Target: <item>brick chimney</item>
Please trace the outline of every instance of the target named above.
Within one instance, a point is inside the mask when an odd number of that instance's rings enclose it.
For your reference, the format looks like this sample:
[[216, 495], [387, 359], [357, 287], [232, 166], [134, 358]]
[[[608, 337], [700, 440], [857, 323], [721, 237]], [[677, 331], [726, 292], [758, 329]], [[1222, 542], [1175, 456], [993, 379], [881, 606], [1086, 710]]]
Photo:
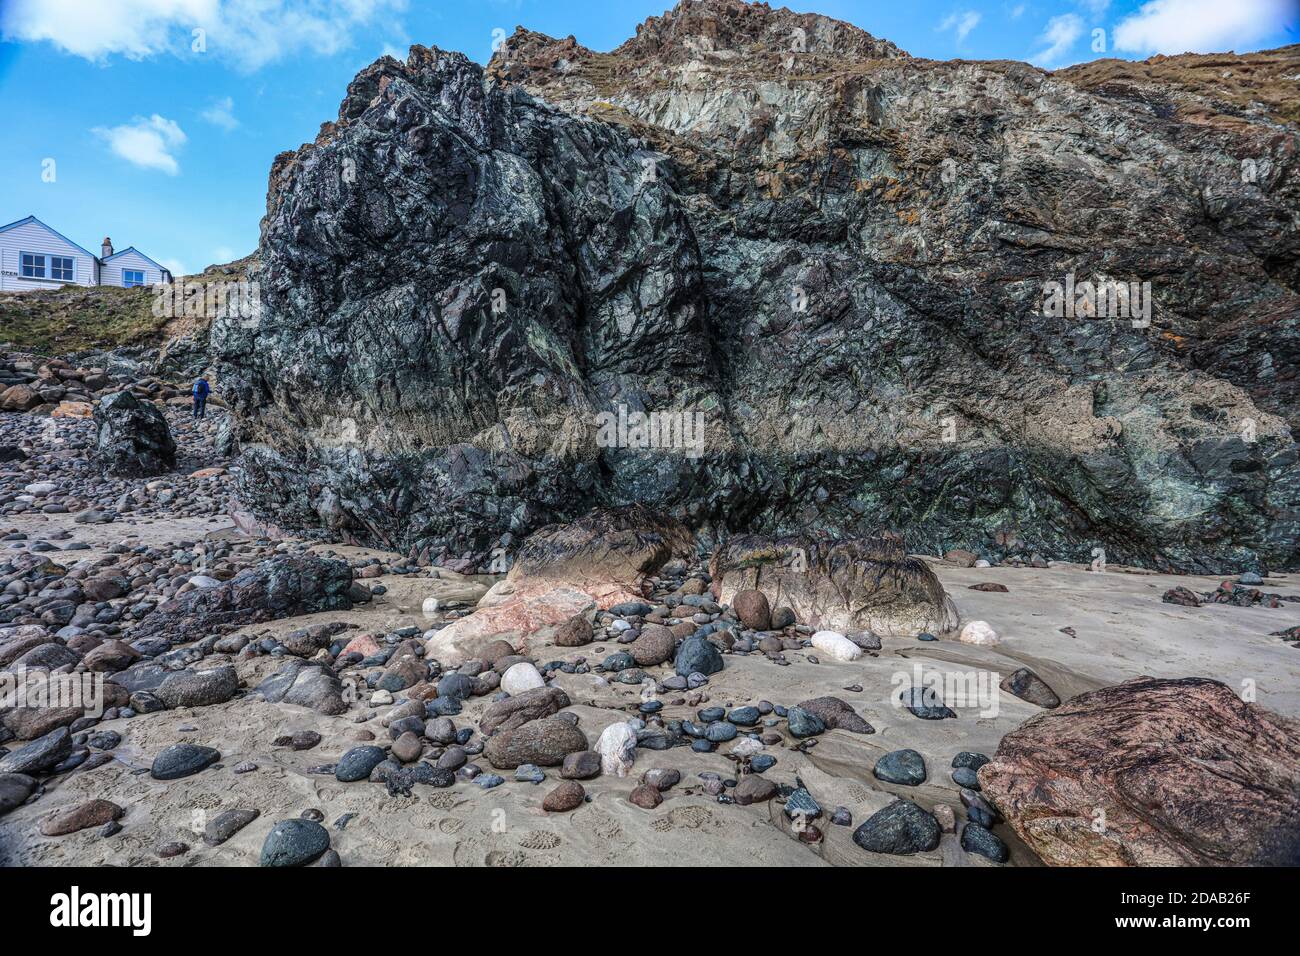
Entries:
[[101, 259], [105, 259], [111, 256], [114, 252], [111, 240], [109, 237], [104, 237], [101, 247]]

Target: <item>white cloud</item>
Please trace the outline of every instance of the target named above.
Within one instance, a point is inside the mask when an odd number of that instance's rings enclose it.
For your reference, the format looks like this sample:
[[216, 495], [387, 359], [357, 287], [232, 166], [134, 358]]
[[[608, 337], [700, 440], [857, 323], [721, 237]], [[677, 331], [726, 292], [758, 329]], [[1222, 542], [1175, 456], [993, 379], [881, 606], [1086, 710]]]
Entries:
[[213, 262], [216, 264], [223, 264], [232, 261], [236, 258], [234, 252], [230, 247], [220, 246], [213, 250]]
[[137, 117], [130, 123], [109, 128], [97, 127], [91, 131], [105, 141], [113, 153], [133, 164], [148, 169], [158, 169], [171, 176], [179, 174], [179, 165], [174, 154], [188, 139], [177, 123], [154, 113], [149, 118]]
[[228, 96], [214, 102], [211, 107], [201, 113], [202, 117], [207, 121], [229, 132], [239, 126], [239, 121], [233, 116], [233, 99]]
[[981, 19], [981, 14], [970, 10], [958, 13], [952, 13], [942, 21], [938, 28], [938, 32], [945, 32], [949, 30], [954, 30], [957, 44], [960, 44], [966, 37], [979, 23]]
[[1038, 42], [1045, 46], [1031, 57], [1030, 61], [1038, 66], [1049, 67], [1056, 65], [1084, 32], [1084, 22], [1078, 15], [1071, 13], [1050, 18]]
[[1296, 18], [1296, 9], [1290, 0], [1152, 0], [1119, 23], [1114, 29], [1113, 38], [1116, 49], [1132, 53], [1173, 55], [1186, 52], [1206, 53], [1226, 51], [1248, 46], [1282, 30]]
[[167, 52], [188, 56], [210, 55], [231, 61], [240, 69], [251, 71], [286, 54], [302, 51], [331, 56], [350, 45], [352, 30], [382, 19], [386, 28], [394, 25], [393, 13], [406, 9], [406, 0], [136, 0], [9, 0], [0, 14], [0, 36], [9, 41], [50, 42], [64, 51], [94, 61], [104, 61], [114, 54], [137, 60]]
[[1017, 19], [1024, 13], [1026, 8], [1024, 3], [1020, 3], [1009, 10], [1009, 17], [1012, 19]]
[[1111, 0], [1079, 0], [1080, 6], [1088, 11], [1089, 14], [1095, 19], [1099, 18], [1106, 13], [1110, 5]]
[[174, 279], [178, 279], [182, 277], [190, 274], [181, 261], [173, 258], [165, 258], [160, 260], [160, 264], [171, 272]]

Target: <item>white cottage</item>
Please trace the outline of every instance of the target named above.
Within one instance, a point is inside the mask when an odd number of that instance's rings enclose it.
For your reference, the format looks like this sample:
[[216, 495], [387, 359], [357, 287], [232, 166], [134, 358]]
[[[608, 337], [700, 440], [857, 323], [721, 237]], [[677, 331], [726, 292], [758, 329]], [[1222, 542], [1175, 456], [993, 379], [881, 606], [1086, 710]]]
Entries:
[[110, 239], [104, 238], [99, 258], [32, 216], [0, 227], [0, 292], [55, 288], [69, 284], [88, 286], [106, 285], [120, 287], [143, 286], [172, 281], [171, 272], [133, 247], [115, 253]]

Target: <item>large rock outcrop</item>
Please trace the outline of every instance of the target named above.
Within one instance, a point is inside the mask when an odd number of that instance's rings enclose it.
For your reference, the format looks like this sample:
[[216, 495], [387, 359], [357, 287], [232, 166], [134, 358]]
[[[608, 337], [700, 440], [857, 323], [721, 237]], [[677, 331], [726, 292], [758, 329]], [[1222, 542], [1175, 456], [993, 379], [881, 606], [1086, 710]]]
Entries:
[[176, 446], [166, 419], [156, 406], [137, 397], [131, 391], [121, 391], [102, 398], [96, 405], [93, 413], [96, 430], [96, 455], [110, 473], [123, 476], [148, 477], [159, 475], [175, 468]]
[[349, 593], [353, 582], [351, 567], [346, 562], [307, 555], [271, 558], [241, 571], [230, 580], [216, 586], [188, 591], [158, 605], [131, 632], [132, 639], [161, 638], [174, 643], [185, 643], [248, 624], [323, 611], [351, 609], [352, 603]]
[[559, 628], [574, 617], [646, 596], [645, 580], [671, 559], [691, 556], [695, 538], [680, 522], [658, 515], [641, 505], [622, 508], [596, 509], [574, 522], [544, 526], [524, 540], [506, 579], [495, 584], [479, 602], [476, 611], [449, 624], [428, 640], [428, 652], [446, 666], [479, 656], [490, 642], [507, 639], [520, 653], [528, 653], [531, 644], [553, 637]]
[[[859, 538], [897, 528], [915, 552], [963, 547], [994, 556], [1029, 549], [1078, 560], [1102, 544], [1111, 560], [1182, 569], [1300, 566], [1300, 480], [1294, 430], [1300, 423], [1300, 234], [1297, 124], [1278, 100], [1217, 96], [1210, 80], [1234, 63], [1276, 86], [1300, 68], [1298, 48], [1220, 60], [1221, 69], [1129, 68], [1052, 74], [1019, 62], [923, 61], [838, 20], [727, 0], [686, 0], [608, 55], [519, 29], [483, 70], [460, 55], [415, 46], [404, 63], [386, 56], [360, 72], [316, 141], [275, 160], [259, 252], [263, 309], [259, 322], [218, 320], [211, 334], [242, 448], [241, 494], [261, 515], [446, 559], [481, 562], [535, 528], [602, 506], [644, 501], [707, 533], [720, 528], [775, 536], [812, 530]], [[1097, 318], [1082, 289], [1134, 282], [1133, 314]], [[1051, 283], [1073, 288], [1072, 309], [1054, 309]]]
[[723, 603], [732, 604], [737, 592], [752, 590], [764, 593], [770, 606], [789, 606], [801, 623], [839, 631], [870, 630], [878, 634], [912, 637], [923, 631], [940, 633], [954, 630], [960, 621], [956, 608], [927, 562], [908, 556], [900, 541], [886, 538], [825, 541], [807, 537], [789, 537], [775, 540], [747, 535], [732, 538], [714, 554], [710, 570], [714, 596]]
[[1062, 865], [1300, 865], [1300, 725], [1244, 701], [1221, 682], [1196, 678], [1172, 680], [1144, 677], [1075, 697], [1051, 712], [1033, 718], [1002, 739], [993, 761], [977, 771], [982, 789], [1019, 835], [1045, 862]]

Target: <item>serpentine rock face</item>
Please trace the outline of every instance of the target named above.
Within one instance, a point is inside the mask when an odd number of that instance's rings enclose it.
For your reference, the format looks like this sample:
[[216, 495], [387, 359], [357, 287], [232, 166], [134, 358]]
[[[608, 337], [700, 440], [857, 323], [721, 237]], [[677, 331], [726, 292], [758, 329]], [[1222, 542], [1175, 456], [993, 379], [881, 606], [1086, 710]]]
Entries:
[[[1278, 79], [1300, 70], [1297, 48], [1241, 57], [1191, 57], [1055, 75], [1021, 63], [920, 61], [844, 22], [727, 0], [687, 0], [609, 54], [519, 29], [483, 70], [460, 55], [415, 46], [405, 63], [386, 56], [361, 72], [316, 141], [275, 160], [261, 239], [261, 321], [218, 320], [210, 333], [242, 448], [241, 495], [263, 518], [476, 564], [547, 522], [571, 520], [594, 506], [645, 502], [704, 532], [876, 534], [894, 528], [914, 551], [965, 548], [992, 557], [1033, 550], [1077, 560], [1104, 546], [1109, 560], [1200, 570], [1300, 566], [1300, 470], [1297, 466], [1300, 245], [1300, 139], [1291, 114], [1245, 95], [1214, 99], [1210, 58]], [[1123, 282], [1128, 300], [1086, 295]]]

